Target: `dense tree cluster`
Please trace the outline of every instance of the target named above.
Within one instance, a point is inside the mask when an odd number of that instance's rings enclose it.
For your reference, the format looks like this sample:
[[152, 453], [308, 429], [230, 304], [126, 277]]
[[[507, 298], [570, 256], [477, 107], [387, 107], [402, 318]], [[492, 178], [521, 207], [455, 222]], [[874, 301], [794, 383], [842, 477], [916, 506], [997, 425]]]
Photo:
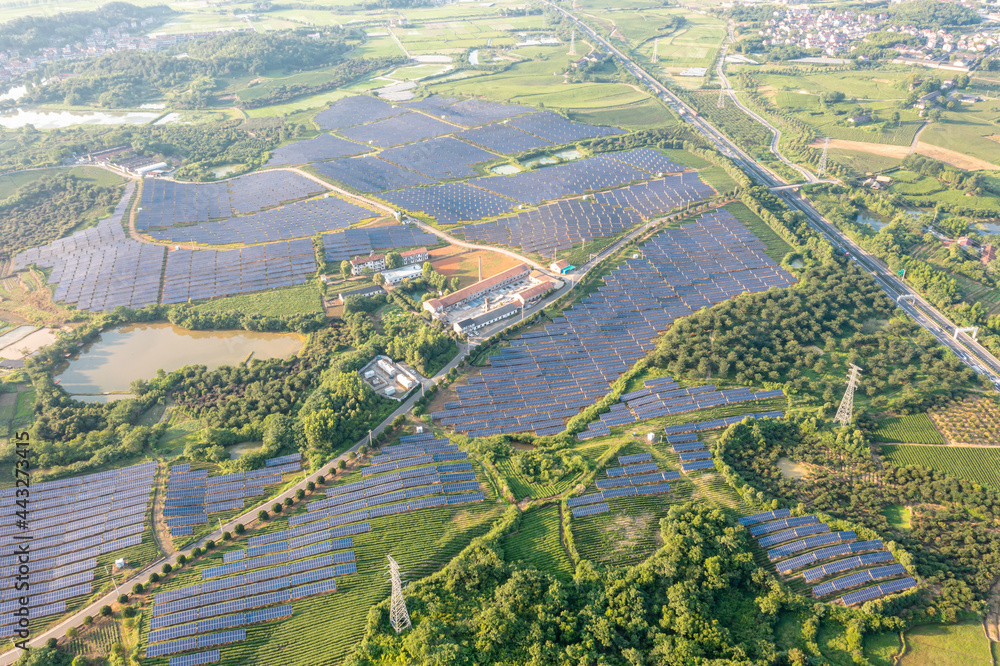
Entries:
[[979, 23], [981, 18], [975, 8], [941, 0], [914, 0], [909, 2], [890, 5], [886, 11], [889, 15], [889, 24], [899, 26], [911, 26], [921, 29], [940, 29], [947, 26], [961, 26]]
[[637, 567], [600, 570], [583, 561], [571, 583], [561, 582], [550, 574], [504, 561], [503, 551], [484, 539], [473, 543], [440, 574], [411, 585], [407, 591], [407, 605], [415, 623], [413, 630], [400, 637], [390, 629], [384, 604], [371, 612], [366, 637], [348, 663], [525, 664], [567, 663], [621, 665], [645, 663], [682, 664], [713, 661], [773, 663], [778, 655], [771, 638], [775, 617], [781, 606], [781, 593], [753, 561], [745, 531], [730, 525], [721, 511], [694, 504], [673, 505], [660, 525], [663, 547], [647, 561]]
[[372, 425], [384, 419], [396, 406], [395, 402], [378, 394], [354, 372], [334, 372], [326, 375], [320, 385], [304, 403], [300, 416], [309, 457], [321, 460], [329, 458], [348, 448], [367, 434]]
[[254, 331], [285, 332], [307, 333], [321, 329], [327, 325], [325, 313], [284, 315], [263, 315], [255, 313], [200, 311], [189, 306], [184, 305], [170, 310], [166, 314], [169, 322], [191, 330], [227, 330], [236, 329]]
[[[98, 104], [104, 107], [136, 106], [144, 100], [170, 97], [171, 105], [178, 108], [202, 108], [211, 104], [220, 78], [236, 76], [257, 76], [269, 71], [301, 71], [333, 65], [349, 48], [345, 33], [339, 29], [328, 29], [315, 38], [307, 36], [306, 31], [252, 32], [227, 33], [203, 38], [177, 47], [178, 52], [120, 51], [70, 64], [59, 62], [43, 66], [33, 73], [38, 80], [51, 79], [46, 85], [32, 87], [22, 101], [36, 103], [62, 103], [72, 105]], [[52, 78], [67, 71], [67, 66], [73, 76], [64, 79]], [[348, 64], [351, 71], [366, 67], [364, 63]]]
[[86, 219], [86, 213], [90, 212], [96, 217], [107, 216], [109, 207], [113, 208], [121, 194], [121, 187], [96, 185], [71, 175], [52, 175], [26, 183], [20, 187], [8, 198], [0, 202], [0, 258], [9, 258], [21, 250], [43, 244], [64, 236]]

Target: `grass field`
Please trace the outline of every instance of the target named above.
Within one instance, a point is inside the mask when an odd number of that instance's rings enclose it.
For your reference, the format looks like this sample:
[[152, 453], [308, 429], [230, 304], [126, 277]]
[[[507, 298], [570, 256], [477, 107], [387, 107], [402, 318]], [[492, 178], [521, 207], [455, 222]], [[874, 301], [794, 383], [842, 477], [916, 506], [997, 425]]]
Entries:
[[912, 512], [908, 507], [897, 505], [889, 505], [883, 510], [883, 514], [892, 526], [900, 530], [907, 530], [911, 529], [911, 520]]
[[639, 102], [621, 106], [598, 109], [570, 109], [567, 114], [570, 119], [580, 122], [601, 125], [613, 125], [633, 130], [657, 129], [673, 126], [677, 122], [671, 113], [655, 99], [647, 99]]
[[250, 294], [243, 294], [205, 301], [194, 306], [195, 310], [201, 312], [238, 312], [244, 314], [257, 314], [267, 316], [283, 316], [301, 314], [316, 314], [322, 312], [322, 301], [317, 285], [311, 282], [302, 285]]
[[897, 466], [919, 465], [940, 471], [1000, 490], [1000, 448], [945, 447], [892, 445], [887, 444], [881, 447], [883, 457]]
[[780, 263], [786, 254], [792, 251], [792, 247], [779, 236], [762, 220], [741, 202], [733, 202], [723, 207], [745, 225], [767, 246], [766, 251], [769, 257]]
[[942, 115], [943, 122], [931, 123], [920, 135], [920, 141], [940, 147], [957, 151], [1000, 166], [1000, 143], [990, 138], [1000, 134], [996, 119], [1000, 113], [1000, 100], [993, 99], [969, 105], [962, 105], [954, 111], [945, 111]]
[[504, 549], [507, 559], [511, 561], [521, 561], [542, 571], [553, 574], [563, 580], [569, 580], [573, 575], [573, 567], [561, 542], [559, 506], [555, 503], [529, 510], [522, 518], [519, 529], [505, 538]]
[[710, 185], [720, 194], [732, 191], [736, 186], [735, 182], [720, 166], [712, 166], [699, 171], [699, 177]]
[[894, 157], [882, 156], [864, 152], [830, 147], [828, 154], [828, 159], [841, 165], [859, 174], [871, 173], [899, 166], [903, 160]]
[[242, 101], [251, 101], [265, 96], [280, 88], [290, 85], [317, 85], [325, 83], [338, 75], [339, 67], [328, 67], [285, 76], [267, 77], [252, 85], [237, 92], [238, 99]]
[[984, 633], [982, 625], [977, 621], [969, 621], [951, 625], [930, 625], [914, 628], [904, 634], [906, 650], [899, 662], [899, 666], [952, 666], [958, 664], [965, 666], [991, 666], [992, 662], [990, 643]]
[[104, 169], [96, 167], [73, 167], [71, 168], [53, 168], [13, 172], [0, 176], [0, 200], [8, 198], [20, 187], [27, 183], [39, 180], [44, 177], [59, 175], [71, 175], [91, 184], [102, 186], [112, 186], [124, 183], [124, 178]]
[[927, 414], [918, 414], [899, 417], [892, 417], [879, 421], [877, 429], [872, 433], [873, 441], [902, 443], [925, 444], [946, 444], [946, 441]]

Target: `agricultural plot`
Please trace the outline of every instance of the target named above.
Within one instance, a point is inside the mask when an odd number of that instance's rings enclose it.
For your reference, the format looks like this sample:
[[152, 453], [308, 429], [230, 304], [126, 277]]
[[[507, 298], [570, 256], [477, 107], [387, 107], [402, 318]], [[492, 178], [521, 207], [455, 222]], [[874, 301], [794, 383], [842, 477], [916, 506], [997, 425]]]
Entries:
[[893, 417], [880, 421], [877, 428], [873, 433], [874, 441], [922, 444], [946, 444], [945, 440], [934, 424], [930, 417], [926, 414], [918, 414], [899, 417]]
[[497, 469], [503, 476], [505, 481], [517, 500], [528, 498], [542, 498], [553, 497], [562, 493], [570, 487], [575, 479], [575, 475], [567, 475], [552, 484], [540, 484], [526, 478], [517, 471], [511, 459], [508, 458], [497, 462]]
[[569, 580], [573, 574], [573, 567], [562, 544], [559, 505], [551, 504], [533, 509], [525, 513], [517, 530], [506, 537], [504, 544], [505, 554], [510, 561], [518, 561], [544, 572], [550, 573], [565, 581]]
[[977, 444], [981, 445], [1000, 444], [1000, 405], [993, 399], [986, 397], [970, 397], [961, 402], [954, 402], [944, 408], [935, 408], [929, 411], [930, 418], [950, 444]]
[[1000, 491], [1000, 448], [911, 446], [887, 444], [881, 446], [881, 454], [886, 461], [898, 466], [917, 465], [933, 469], [989, 487]]
[[234, 312], [242, 314], [256, 314], [264, 316], [284, 316], [302, 314], [306, 315], [322, 313], [322, 301], [318, 287], [314, 284], [304, 284], [297, 286], [271, 290], [251, 295], [242, 295], [220, 298], [195, 305], [193, 310], [203, 312]]
[[[1000, 132], [995, 121], [1000, 111], [1000, 104], [995, 93], [990, 95], [993, 99], [968, 105], [963, 104], [953, 111], [945, 111], [942, 116], [943, 122], [931, 123], [920, 135], [920, 142], [956, 152], [993, 165], [1000, 166], [1000, 158], [997, 153], [1000, 149]], [[963, 168], [970, 169], [985, 167], [971, 163], [957, 165]]]

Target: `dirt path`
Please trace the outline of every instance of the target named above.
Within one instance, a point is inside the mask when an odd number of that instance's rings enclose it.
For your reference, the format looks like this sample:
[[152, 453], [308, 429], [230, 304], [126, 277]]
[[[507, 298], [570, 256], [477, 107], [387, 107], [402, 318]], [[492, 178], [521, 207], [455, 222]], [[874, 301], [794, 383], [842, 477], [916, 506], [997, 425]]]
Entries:
[[910, 152], [916, 152], [919, 141], [919, 136], [929, 124], [925, 122], [918, 130], [915, 134], [913, 139], [911, 143]]
[[[935, 146], [922, 142], [915, 135], [914, 142], [909, 146], [904, 146], [881, 144], [838, 139], [830, 139], [829, 147], [845, 150], [849, 150], [894, 158], [903, 159], [912, 153], [923, 155], [965, 170], [1000, 170], [1000, 166], [956, 151]], [[814, 141], [810, 146], [821, 149], [823, 144]]]
[[984, 626], [987, 636], [991, 641], [1000, 643], [1000, 580], [998, 580], [993, 587], [990, 594], [987, 611], [984, 617]]

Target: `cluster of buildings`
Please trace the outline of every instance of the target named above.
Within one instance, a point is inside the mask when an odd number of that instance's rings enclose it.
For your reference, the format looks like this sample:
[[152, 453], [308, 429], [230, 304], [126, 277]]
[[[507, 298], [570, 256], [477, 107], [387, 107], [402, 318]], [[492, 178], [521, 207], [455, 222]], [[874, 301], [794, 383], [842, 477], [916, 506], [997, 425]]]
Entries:
[[140, 34], [154, 23], [154, 18], [147, 18], [140, 21], [123, 22], [106, 30], [96, 28], [84, 41], [70, 45], [46, 47], [35, 53], [23, 53], [18, 49], [0, 50], [0, 83], [19, 80], [28, 72], [44, 64], [55, 61], [74, 60], [99, 57], [112, 52], [130, 50], [150, 51], [167, 49], [180, 43], [219, 33], [246, 29], [240, 28], [195, 33], [173, 34]]
[[940, 88], [924, 95], [920, 97], [913, 107], [922, 110], [945, 105], [949, 102], [971, 104], [976, 102], [983, 101], [983, 98], [974, 94], [964, 93], [957, 90], [954, 80], [949, 79], [941, 83]]
[[126, 175], [136, 176], [159, 175], [171, 169], [170, 165], [156, 157], [136, 155], [131, 147], [127, 145], [121, 145], [90, 153], [77, 158], [76, 163], [81, 164], [94, 164], [107, 167], [118, 171]]
[[768, 20], [759, 34], [765, 38], [763, 43], [767, 46], [793, 45], [803, 48], [821, 48], [826, 55], [832, 56], [848, 53], [853, 43], [880, 29], [888, 17], [884, 14], [869, 14], [850, 11], [816, 10], [806, 7], [796, 7], [775, 12], [775, 18]]
[[982, 29], [968, 34], [906, 26], [900, 27], [885, 25], [889, 15], [861, 13], [852, 11], [816, 10], [803, 5], [774, 12], [774, 18], [767, 20], [759, 33], [765, 46], [793, 45], [803, 48], [820, 48], [826, 56], [849, 56], [855, 44], [874, 32], [882, 31], [917, 38], [923, 43], [917, 47], [901, 44], [891, 46], [901, 55], [894, 62], [901, 64], [914, 64], [966, 71], [975, 60], [996, 50], [1000, 43], [1000, 31], [993, 29]]
[[941, 61], [941, 53], [945, 54], [946, 68], [958, 71], [968, 71], [970, 65], [979, 58], [995, 51], [1000, 44], [1000, 30], [981, 30], [968, 34], [956, 34], [943, 29], [920, 29], [910, 26], [886, 28], [886, 32], [893, 32], [917, 38], [923, 43], [920, 47], [914, 47], [900, 44], [893, 47], [900, 53], [900, 57], [893, 61], [902, 64], [934, 64]]
[[377, 356], [358, 372], [361, 378], [378, 393], [387, 397], [398, 401], [412, 389], [420, 383], [416, 372], [404, 365], [396, 362], [386, 356]]
[[404, 267], [413, 266], [417, 268], [416, 274], [420, 274], [422, 264], [430, 258], [426, 246], [400, 253], [402, 260], [402, 268], [386, 270], [385, 255], [381, 254], [374, 254], [352, 258], [350, 262], [352, 275], [356, 276], [364, 274], [382, 273], [387, 283], [394, 284], [405, 278], [394, 275], [395, 280], [390, 280], [390, 274], [394, 271], [401, 271]]

